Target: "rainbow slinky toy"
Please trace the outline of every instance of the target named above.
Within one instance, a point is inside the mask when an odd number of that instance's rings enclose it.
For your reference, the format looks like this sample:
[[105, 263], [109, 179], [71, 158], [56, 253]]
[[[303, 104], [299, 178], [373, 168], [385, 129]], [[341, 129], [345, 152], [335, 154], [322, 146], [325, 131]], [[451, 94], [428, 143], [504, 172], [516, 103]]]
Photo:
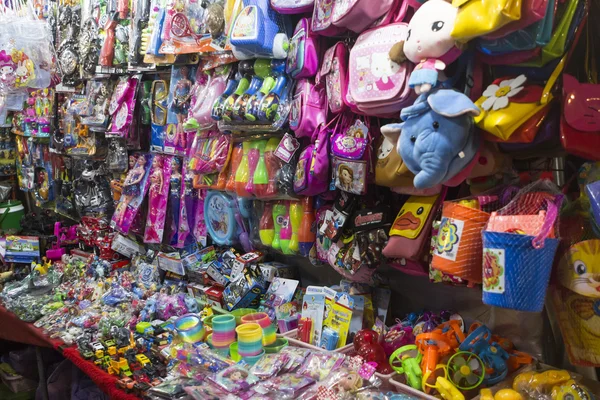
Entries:
[[198, 316], [193, 314], [187, 314], [178, 318], [175, 322], [175, 326], [176, 330], [183, 341], [189, 343], [197, 343], [202, 341], [205, 335], [205, 330], [203, 326], [202, 322]]
[[221, 315], [213, 317], [212, 322], [212, 327], [213, 331], [212, 336], [212, 343], [215, 349], [229, 350], [229, 347], [231, 343], [235, 342], [235, 338], [236, 334], [235, 332], [236, 324], [235, 317], [231, 315]]
[[263, 336], [262, 341], [263, 346], [267, 346], [273, 344], [276, 340], [276, 328], [272, 322], [267, 314], [263, 312], [254, 313], [242, 316], [241, 320], [242, 324], [252, 323], [256, 323], [262, 328], [262, 332]]
[[247, 323], [239, 326], [235, 329], [237, 333], [238, 343], [238, 354], [242, 357], [249, 357], [256, 356], [263, 351], [263, 331], [259, 324], [255, 323]]

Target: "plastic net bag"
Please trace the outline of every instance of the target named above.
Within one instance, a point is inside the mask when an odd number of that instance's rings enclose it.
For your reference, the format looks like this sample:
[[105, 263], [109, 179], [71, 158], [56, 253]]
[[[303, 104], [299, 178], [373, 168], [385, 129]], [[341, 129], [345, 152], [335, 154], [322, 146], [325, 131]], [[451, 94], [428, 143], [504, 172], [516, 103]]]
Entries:
[[559, 242], [559, 213], [564, 196], [553, 183], [547, 180], [541, 180], [533, 183], [519, 191], [513, 200], [501, 209], [491, 214], [483, 235], [483, 300], [485, 304], [524, 311], [538, 312], [542, 311], [554, 258]]

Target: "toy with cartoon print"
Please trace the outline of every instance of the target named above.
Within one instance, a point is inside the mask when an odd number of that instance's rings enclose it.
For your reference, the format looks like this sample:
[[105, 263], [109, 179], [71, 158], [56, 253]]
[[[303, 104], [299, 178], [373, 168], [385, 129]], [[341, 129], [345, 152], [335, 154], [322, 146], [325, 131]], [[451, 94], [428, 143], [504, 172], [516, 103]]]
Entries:
[[509, 358], [508, 352], [501, 347], [498, 343], [492, 341], [492, 334], [489, 328], [485, 325], [481, 325], [472, 331], [459, 346], [459, 351], [465, 351], [474, 353], [482, 360], [486, 368], [486, 375], [484, 381], [485, 385], [493, 385], [503, 380], [508, 375], [508, 367], [507, 362]]
[[436, 86], [441, 79], [438, 75], [438, 71], [443, 71], [447, 65], [455, 61], [461, 53], [456, 41], [449, 35], [452, 31], [458, 9], [451, 4], [441, 0], [435, 0], [426, 2], [418, 8], [408, 24], [409, 34], [407, 38], [393, 46], [389, 53], [390, 60], [400, 64], [407, 59], [416, 64], [407, 83], [417, 94], [426, 93]]
[[415, 173], [414, 186], [419, 189], [430, 188], [440, 183], [450, 186], [456, 186], [466, 179], [476, 163], [480, 145], [480, 140], [474, 129], [473, 116], [479, 115], [479, 110], [467, 96], [454, 90], [444, 89], [435, 89], [420, 96], [412, 106], [402, 109], [401, 116], [403, 123], [384, 125], [380, 132], [392, 142], [397, 142], [397, 150], [408, 169]]
[[288, 16], [281, 15], [271, 8], [268, 0], [243, 0], [244, 7], [235, 20], [231, 29], [230, 42], [234, 56], [239, 60], [250, 59], [260, 57], [282, 59], [286, 59], [289, 46], [289, 37], [292, 30], [291, 24]]

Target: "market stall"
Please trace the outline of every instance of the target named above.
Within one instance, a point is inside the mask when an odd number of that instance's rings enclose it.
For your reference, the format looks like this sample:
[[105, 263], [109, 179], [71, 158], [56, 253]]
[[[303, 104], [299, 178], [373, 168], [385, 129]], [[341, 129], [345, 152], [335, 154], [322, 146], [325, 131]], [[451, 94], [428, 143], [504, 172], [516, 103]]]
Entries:
[[591, 398], [600, 361], [597, 254], [600, 247], [600, 140], [598, 125], [596, 53], [598, 5], [588, 0], [497, 1], [389, 0], [205, 0], [33, 1], [0, 3], [0, 339], [58, 349], [112, 398], [191, 399], [470, 399]]

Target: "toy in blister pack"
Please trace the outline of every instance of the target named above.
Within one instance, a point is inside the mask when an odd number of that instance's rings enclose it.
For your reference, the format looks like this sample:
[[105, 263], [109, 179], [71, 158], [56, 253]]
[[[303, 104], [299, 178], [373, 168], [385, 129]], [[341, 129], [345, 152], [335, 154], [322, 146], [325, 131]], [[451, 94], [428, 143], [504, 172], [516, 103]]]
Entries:
[[121, 78], [115, 87], [109, 104], [108, 111], [111, 117], [111, 121], [106, 134], [112, 136], [129, 137], [130, 128], [132, 124], [137, 95], [136, 97], [140, 77], [136, 76], [130, 77], [126, 76]]
[[287, 16], [281, 15], [271, 8], [268, 0], [244, 0], [244, 7], [235, 20], [232, 27], [229, 38], [233, 53], [237, 59], [242, 60], [261, 57], [281, 59], [285, 59], [288, 54], [287, 50], [291, 28], [290, 22]]
[[183, 129], [188, 130], [209, 129], [216, 123], [211, 117], [212, 107], [217, 98], [225, 91], [226, 77], [230, 68], [219, 68], [213, 73], [208, 73], [202, 70], [202, 68], [198, 68], [196, 75], [195, 82], [192, 88], [191, 102], [187, 120]]
[[[181, 155], [185, 154], [187, 147], [186, 135], [184, 131], [184, 123], [187, 117], [190, 107], [190, 103], [192, 95], [192, 89], [193, 83], [192, 78], [195, 74], [195, 68], [190, 66], [185, 65], [183, 66], [173, 66], [171, 72], [170, 90], [168, 100], [169, 107], [166, 119], [166, 129], [163, 152]], [[158, 108], [157, 98], [161, 94], [155, 94], [155, 104]], [[154, 89], [160, 93], [159, 88]]]
[[131, 12], [132, 16], [131, 20], [132, 24], [129, 40], [129, 49], [128, 60], [130, 65], [139, 65], [143, 64], [143, 60], [147, 44], [147, 39], [144, 35], [144, 33], [148, 28], [150, 13], [151, 1], [135, 0], [137, 1], [132, 1], [132, 8]]
[[238, 207], [237, 201], [226, 194], [212, 191], [209, 191], [204, 201], [204, 213], [206, 220], [206, 227], [209, 235], [213, 242], [219, 245], [232, 245], [241, 241], [244, 247], [251, 248], [245, 225]]
[[73, 193], [76, 210], [80, 217], [89, 216], [99, 216], [106, 217], [112, 213], [114, 207], [109, 180], [104, 169], [99, 165], [87, 160], [74, 163], [72, 176], [78, 177], [73, 180]]
[[183, 181], [181, 189], [181, 206], [179, 218], [179, 224], [177, 230], [177, 235], [173, 237], [172, 242], [176, 241], [175, 247], [182, 248], [191, 242], [193, 237], [190, 234], [196, 225], [194, 221], [204, 221], [204, 218], [198, 219], [197, 213], [200, 208], [200, 203], [197, 199], [198, 195], [193, 183], [194, 175], [188, 166], [183, 166]]
[[127, 234], [136, 215], [147, 192], [149, 184], [148, 179], [153, 156], [149, 154], [139, 154], [134, 167], [128, 173], [123, 185], [123, 191], [122, 196], [117, 206], [111, 222], [111, 226], [122, 233]]
[[89, 80], [86, 86], [86, 96], [87, 102], [85, 106], [83, 106], [81, 115], [83, 124], [94, 126], [105, 126], [108, 122], [108, 108], [112, 93], [112, 83], [108, 80], [105, 79], [101, 80]]
[[148, 191], [149, 210], [146, 221], [146, 226], [144, 236], [145, 243], [160, 243], [162, 240], [166, 215], [166, 210], [172, 165], [171, 157], [162, 155], [155, 155], [152, 161], [152, 165], [149, 177], [150, 184]]

